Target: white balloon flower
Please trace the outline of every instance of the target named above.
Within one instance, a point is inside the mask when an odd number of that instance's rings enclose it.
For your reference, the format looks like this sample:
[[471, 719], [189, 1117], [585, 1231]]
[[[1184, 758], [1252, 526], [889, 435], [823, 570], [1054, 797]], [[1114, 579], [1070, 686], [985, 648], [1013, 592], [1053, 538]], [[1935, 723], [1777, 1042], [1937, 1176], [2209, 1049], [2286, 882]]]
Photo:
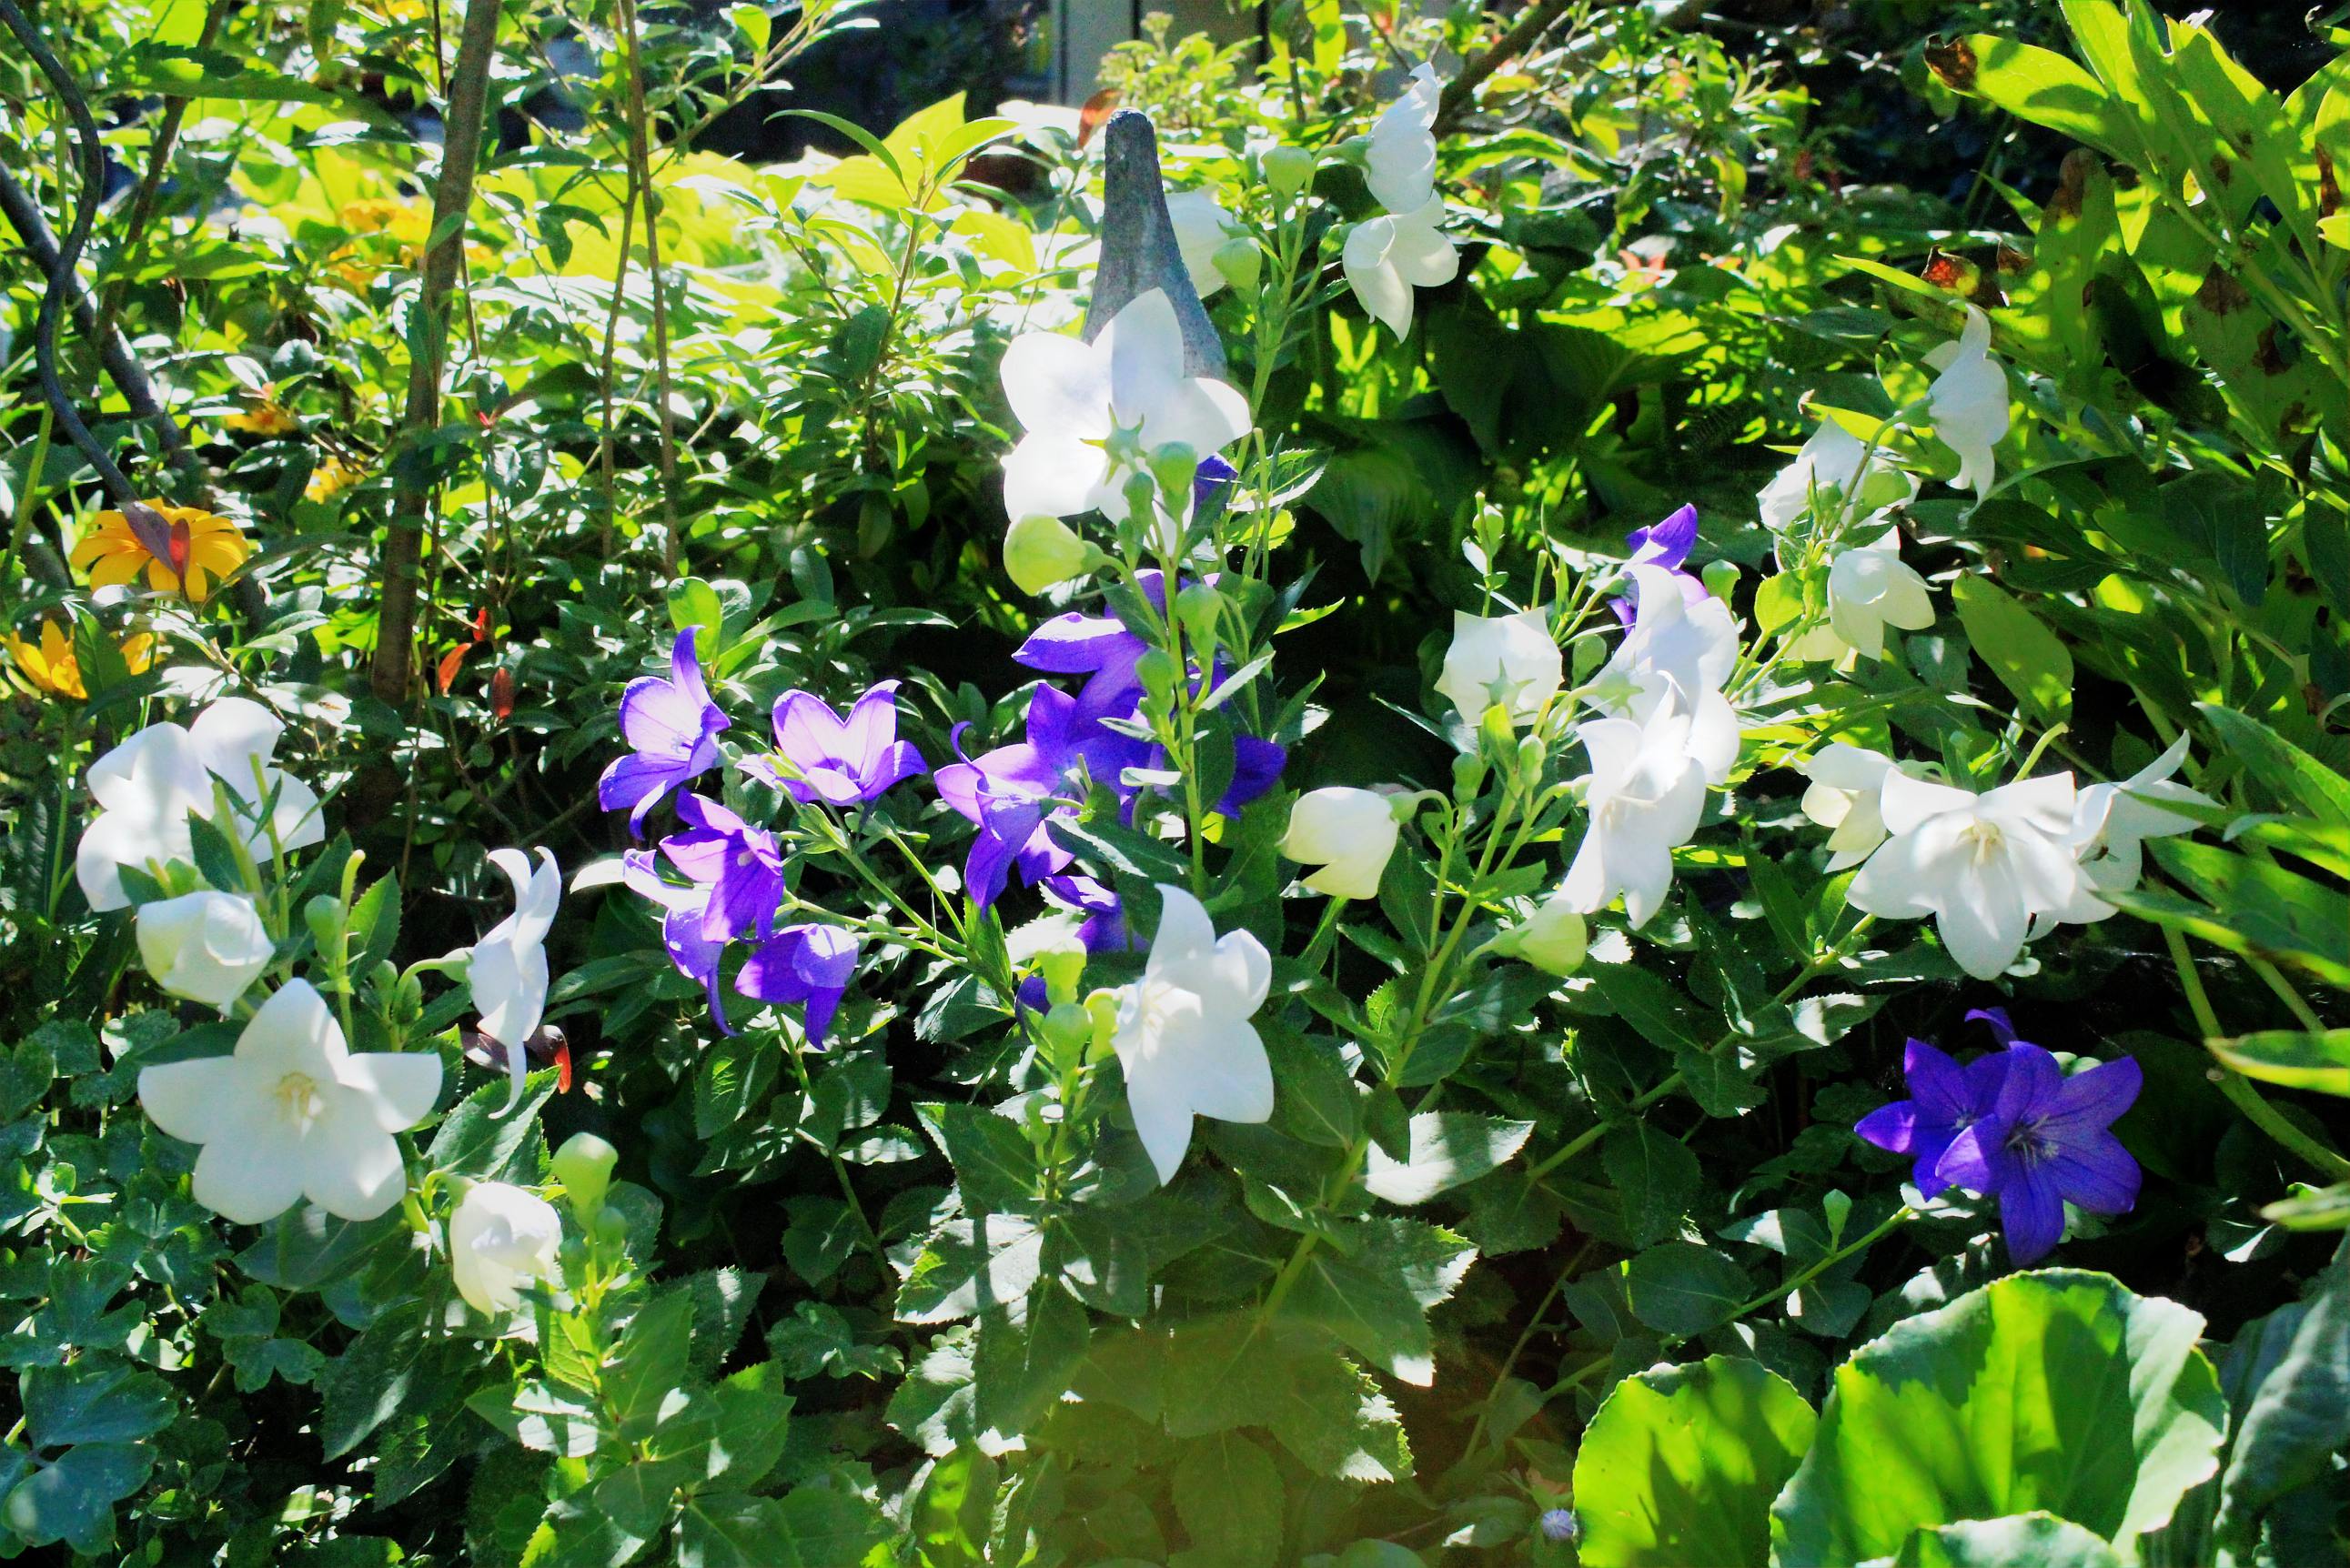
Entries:
[[[2199, 825], [2198, 819], [2157, 805], [2160, 800], [2216, 809], [2218, 801], [2171, 778], [2185, 761], [2189, 737], [2183, 732], [2158, 758], [2123, 782], [2090, 784], [2078, 791], [2069, 839], [2091, 892], [2124, 892], [2136, 887], [2143, 872], [2143, 840], [2190, 832]], [[2091, 898], [2100, 912], [2091, 918], [2101, 919], [2113, 911], [2111, 906]]]
[[1983, 794], [1916, 779], [1895, 768], [1883, 777], [1879, 805], [1888, 838], [1857, 872], [1846, 893], [1851, 906], [1882, 917], [1906, 919], [1934, 916], [1944, 947], [1962, 970], [1979, 979], [1994, 979], [2014, 963], [2036, 923], [2051, 923], [2079, 909], [2085, 884], [2070, 840], [2077, 794], [2070, 773], [2012, 783]]
[[1500, 618], [1455, 612], [1454, 631], [1436, 687], [1471, 727], [1477, 725], [1489, 707], [1498, 705], [1505, 709], [1513, 723], [1533, 721], [1564, 685], [1564, 659], [1551, 633], [1549, 608], [1539, 607]]
[[1161, 916], [1141, 979], [1120, 991], [1112, 1044], [1123, 1068], [1133, 1123], [1163, 1185], [1173, 1178], [1187, 1149], [1194, 1115], [1243, 1123], [1263, 1123], [1272, 1116], [1275, 1096], [1269, 1060], [1250, 1018], [1269, 994], [1270, 954], [1253, 934], [1240, 929], [1218, 938], [1204, 907], [1189, 891], [1161, 884]]
[[1369, 898], [1377, 896], [1383, 870], [1396, 846], [1399, 828], [1389, 796], [1368, 789], [1334, 786], [1309, 791], [1295, 803], [1280, 852], [1288, 858], [1320, 867], [1302, 878], [1307, 888], [1335, 898]]
[[1167, 192], [1166, 205], [1187, 275], [1202, 302], [1225, 286], [1229, 281], [1215, 263], [1216, 253], [1235, 238], [1244, 237], [1245, 233], [1211, 191], [1201, 189]]
[[1879, 804], [1884, 779], [1897, 765], [1888, 755], [1844, 742], [1832, 742], [1812, 757], [1803, 769], [1811, 782], [1800, 804], [1807, 819], [1830, 830], [1828, 872], [1838, 872], [1863, 863], [1888, 836]]
[[1961, 467], [1950, 483], [1955, 487], [1974, 489], [1979, 499], [1990, 491], [1996, 473], [1994, 448], [2010, 428], [2009, 388], [2003, 366], [1991, 349], [1991, 326], [1984, 313], [1968, 305], [1960, 338], [1940, 346], [1929, 354], [1926, 363], [1939, 373], [1929, 390], [1929, 409], [1938, 437], [1960, 456]]
[[[1185, 374], [1182, 337], [1174, 310], [1163, 291], [1155, 288], [1139, 295], [1117, 313], [1091, 344], [1057, 333], [1027, 333], [1011, 342], [1002, 364], [1003, 384], [1025, 435], [1003, 461], [1007, 515], [1066, 517], [1095, 509], [1115, 523], [1129, 514], [1124, 489], [1150, 451], [1170, 443], [1183, 442], [1203, 459], [1242, 437], [1252, 426], [1244, 396], [1224, 381]], [[1127, 455], [1113, 457], [1112, 444]]]
[[1737, 621], [1728, 605], [1710, 596], [1691, 603], [1669, 570], [1655, 566], [1637, 565], [1626, 568], [1637, 588], [1634, 624], [1587, 690], [1592, 705], [1603, 714], [1643, 724], [1669, 701], [1689, 717], [1689, 749], [1702, 766], [1709, 784], [1726, 781], [1738, 756], [1740, 730], [1736, 713], [1721, 691], [1736, 666], [1739, 649]]
[[329, 1004], [309, 982], [296, 978], [273, 995], [245, 1024], [232, 1054], [151, 1065], [139, 1075], [138, 1097], [156, 1126], [173, 1137], [203, 1146], [193, 1168], [195, 1200], [234, 1222], [258, 1225], [306, 1198], [341, 1220], [371, 1220], [396, 1205], [406, 1189], [403, 1160], [393, 1137], [430, 1113], [442, 1081], [441, 1059], [430, 1052], [352, 1054]]
[[244, 895], [202, 889], [184, 896], [144, 904], [136, 913], [136, 940], [142, 961], [158, 986], [166, 992], [213, 1006], [224, 1013], [270, 963], [276, 949], [254, 899]]
[[1935, 618], [1924, 578], [1898, 557], [1898, 531], [1889, 530], [1874, 541], [1837, 555], [1830, 569], [1827, 586], [1829, 626], [1838, 641], [1872, 660], [1883, 658], [1885, 628], [1888, 625], [1904, 630], [1918, 630], [1931, 626]]
[[500, 1316], [519, 1305], [521, 1286], [554, 1278], [562, 1238], [559, 1214], [552, 1205], [530, 1192], [504, 1183], [485, 1180], [468, 1187], [450, 1220], [449, 1240], [452, 1271], [458, 1292], [470, 1305], [486, 1315]]
[[90, 765], [87, 782], [101, 810], [85, 830], [77, 855], [76, 876], [92, 909], [101, 912], [127, 908], [131, 901], [119, 875], [125, 866], [141, 869], [192, 857], [189, 813], [209, 815], [215, 806], [214, 779], [228, 786], [247, 850], [260, 859], [321, 842], [325, 831], [317, 796], [307, 785], [274, 766], [269, 758], [285, 726], [267, 709], [245, 698], [224, 698], [211, 704], [186, 728], [171, 722], [155, 722], [123, 741]]
[[1659, 704], [1644, 722], [1613, 717], [1584, 722], [1575, 731], [1590, 756], [1592, 770], [1586, 784], [1587, 828], [1560, 891], [1573, 909], [1587, 913], [1603, 909], [1621, 893], [1629, 924], [1638, 929], [1653, 915], [1671, 886], [1671, 850], [1692, 837], [1703, 811], [1706, 788], [1705, 765], [1691, 753], [1691, 722], [1682, 702], [1674, 698]]
[[[1814, 491], [1833, 490], [1848, 504], [1877, 473], [1898, 472], [1889, 452], [1880, 446], [1872, 452], [1868, 444], [1831, 419], [1821, 421], [1794, 460], [1756, 496], [1762, 522], [1775, 534], [1783, 534], [1796, 518], [1809, 512]], [[1911, 497], [1918, 488], [1914, 475], [1901, 475]]]
[[504, 848], [490, 852], [489, 859], [507, 876], [515, 892], [515, 912], [495, 925], [473, 947], [467, 974], [473, 1000], [479, 1015], [478, 1033], [505, 1048], [511, 1083], [509, 1098], [501, 1115], [519, 1102], [525, 1075], [525, 1047], [539, 1027], [550, 981], [543, 943], [552, 925], [561, 896], [561, 877], [552, 852], [540, 846], [536, 868], [520, 850]]
[[1440, 231], [1445, 207], [1434, 186], [1436, 144], [1432, 130], [1442, 90], [1430, 67], [1423, 63], [1413, 71], [1413, 86], [1381, 115], [1370, 132], [1366, 156], [1367, 183], [1386, 212], [1354, 226], [1342, 249], [1341, 269], [1362, 307], [1400, 338], [1409, 334], [1413, 317], [1414, 288], [1438, 286], [1457, 276], [1459, 263], [1455, 244]]

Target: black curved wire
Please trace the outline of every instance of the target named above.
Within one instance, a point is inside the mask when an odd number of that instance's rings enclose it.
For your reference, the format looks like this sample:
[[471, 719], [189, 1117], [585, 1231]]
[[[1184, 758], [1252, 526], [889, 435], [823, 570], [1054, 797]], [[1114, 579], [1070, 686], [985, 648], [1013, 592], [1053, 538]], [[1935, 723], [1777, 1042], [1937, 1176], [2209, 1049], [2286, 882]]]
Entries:
[[93, 464], [104, 484], [120, 504], [135, 504], [139, 498], [129, 479], [83, 422], [60, 377], [57, 363], [57, 337], [62, 315], [76, 277], [77, 264], [92, 231], [104, 181], [104, 159], [94, 119], [75, 81], [13, 0], [0, 0], [0, 19], [34, 60], [66, 109], [76, 133], [81, 185], [72, 222], [49, 274], [36, 326], [36, 362], [42, 390], [60, 427]]

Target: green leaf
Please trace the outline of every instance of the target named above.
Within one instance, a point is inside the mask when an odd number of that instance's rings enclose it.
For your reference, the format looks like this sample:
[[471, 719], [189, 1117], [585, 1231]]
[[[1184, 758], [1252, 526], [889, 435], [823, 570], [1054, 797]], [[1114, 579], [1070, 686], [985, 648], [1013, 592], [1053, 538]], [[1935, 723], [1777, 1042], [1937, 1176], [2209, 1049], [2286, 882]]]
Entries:
[[436, 1132], [425, 1156], [432, 1168], [483, 1179], [528, 1179], [536, 1174], [535, 1160], [528, 1171], [517, 1168], [526, 1144], [534, 1150], [537, 1147], [538, 1110], [556, 1091], [559, 1075], [552, 1068], [528, 1074], [522, 1096], [512, 1111], [500, 1115], [511, 1090], [504, 1072], [453, 1107]]
[[2241, 1074], [2267, 1082], [2342, 1096], [2350, 1096], [2350, 1027], [2316, 1032], [2286, 1030], [2265, 1031], [2208, 1043], [2215, 1054]]
[[1410, 1156], [1399, 1162], [1375, 1145], [1369, 1149], [1363, 1182], [1371, 1193], [1390, 1202], [1408, 1206], [1422, 1203], [1440, 1193], [1493, 1170], [1515, 1154], [1532, 1132], [1534, 1124], [1461, 1112], [1428, 1112], [1409, 1118]]
[[1720, 1251], [1685, 1241], [1672, 1241], [1641, 1251], [1626, 1265], [1626, 1282], [1632, 1312], [1642, 1323], [1661, 1332], [1690, 1337], [1727, 1322], [1753, 1293], [1752, 1281], [1736, 1263]]
[[1669, 1235], [1701, 1188], [1701, 1173], [1697, 1157], [1679, 1140], [1640, 1121], [1610, 1129], [1602, 1149], [1603, 1166], [1620, 1196], [1626, 1225], [1636, 1246], [1645, 1246]]
[[2313, 815], [2336, 826], [2350, 826], [2350, 781], [2257, 720], [2213, 703], [2199, 701], [2197, 708], [2227, 752], [2246, 764], [2247, 773], [2270, 789], [2296, 802]]
[[887, 1536], [883, 1523], [871, 1506], [852, 1493], [804, 1486], [781, 1499], [724, 1494], [695, 1496], [687, 1502], [679, 1526], [677, 1568], [843, 1568], [858, 1563]]
[[1574, 1493], [1583, 1531], [1579, 1557], [1586, 1568], [1682, 1568], [1698, 1563], [1722, 1568], [1763, 1568], [1769, 1558], [1769, 1507], [1812, 1439], [1816, 1415], [1791, 1385], [1753, 1360], [1716, 1355], [1692, 1365], [1659, 1366], [1625, 1379], [1607, 1397], [1583, 1436], [1574, 1467]]
[[630, 1320], [603, 1376], [604, 1404], [618, 1422], [619, 1437], [628, 1441], [639, 1441], [653, 1429], [665, 1397], [687, 1380], [695, 1303], [691, 1292], [680, 1286], [657, 1296]]
[[1290, 1315], [1316, 1323], [1404, 1382], [1427, 1387], [1434, 1379], [1434, 1340], [1427, 1321], [1427, 1311], [1450, 1297], [1475, 1257], [1475, 1248], [1454, 1232], [1406, 1219], [1364, 1220], [1350, 1228], [1354, 1244], [1347, 1251], [1319, 1248], [1306, 1260], [1285, 1307]]
[[1174, 1506], [1192, 1545], [1183, 1561], [1199, 1568], [1270, 1568], [1279, 1557], [1283, 1536], [1284, 1490], [1277, 1465], [1264, 1449], [1238, 1432], [1227, 1432], [1192, 1440], [1187, 1447], [1171, 1480]]
[[782, 1457], [795, 1398], [785, 1391], [785, 1369], [773, 1360], [744, 1368], [718, 1384], [712, 1392], [716, 1410], [711, 1469], [734, 1487], [754, 1486]]
[[76, 1447], [17, 1483], [0, 1506], [0, 1521], [36, 1548], [64, 1541], [84, 1554], [97, 1555], [114, 1537], [113, 1503], [139, 1490], [153, 1469], [155, 1451], [146, 1444], [94, 1443]]
[[2060, 53], [1980, 33], [1929, 52], [1928, 59], [1939, 79], [1954, 90], [1979, 96], [2018, 117], [2126, 160], [2139, 141], [2126, 112], [2089, 73]]
[[1953, 599], [1971, 647], [2036, 722], [2046, 727], [2065, 720], [2071, 712], [2074, 675], [2074, 660], [2067, 648], [2030, 610], [1979, 573], [1960, 573], [1952, 587]]
[[976, 1211], [1025, 1210], [1036, 1203], [1040, 1168], [1035, 1150], [1019, 1123], [982, 1107], [958, 1103], [919, 1105], [915, 1113], [954, 1168], [966, 1206]]
[[2126, 1568], [2109, 1542], [2075, 1524], [2042, 1511], [1992, 1520], [1972, 1521], [1920, 1528], [1911, 1533], [1894, 1560], [1893, 1568]]
[[26, 1433], [36, 1448], [47, 1449], [83, 1443], [127, 1442], [151, 1436], [170, 1425], [176, 1412], [168, 1385], [160, 1376], [138, 1371], [110, 1357], [93, 1356], [63, 1367], [33, 1366], [25, 1371], [19, 1383]]
[[2223, 1477], [2215, 1534], [2248, 1556], [2258, 1539], [2260, 1517], [2276, 1500], [2326, 1473], [2335, 1453], [2350, 1443], [2350, 1242], [2345, 1242], [2325, 1270], [2282, 1358], [2262, 1380], [2241, 1420]]
[[2215, 1472], [2226, 1411], [2213, 1368], [2196, 1346], [2203, 1319], [2175, 1303], [2136, 1296], [2107, 1275], [2053, 1269], [2006, 1277], [1895, 1326], [1837, 1368], [1813, 1448], [1773, 1509], [1775, 1560], [1783, 1568], [1817, 1568], [1893, 1555], [1915, 1528], [2044, 1510], [2108, 1539], [2126, 1554], [2139, 1534], [2164, 1525], [2187, 1490]]
[[1014, 1324], [1006, 1311], [992, 1311], [980, 1317], [973, 1368], [977, 1417], [985, 1427], [1006, 1433], [1031, 1430], [1066, 1390], [1087, 1354], [1091, 1326], [1086, 1310], [1070, 1293], [1050, 1281], [1043, 1281], [1030, 1295], [1025, 1324]]

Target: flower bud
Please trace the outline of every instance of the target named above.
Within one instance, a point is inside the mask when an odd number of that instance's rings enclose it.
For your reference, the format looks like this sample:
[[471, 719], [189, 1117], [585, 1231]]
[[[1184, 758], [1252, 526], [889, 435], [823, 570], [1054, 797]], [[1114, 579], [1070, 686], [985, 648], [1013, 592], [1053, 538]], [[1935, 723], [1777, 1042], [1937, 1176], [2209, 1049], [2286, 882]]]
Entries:
[[1046, 983], [1048, 996], [1057, 1002], [1076, 1000], [1087, 956], [1082, 945], [1047, 950], [1037, 956], [1037, 966]]
[[1094, 1022], [1087, 1008], [1076, 1002], [1064, 1002], [1054, 1005], [1042, 1019], [1039, 1029], [1052, 1061], [1057, 1069], [1066, 1071], [1081, 1063], [1094, 1032]]
[[1215, 269], [1242, 296], [1253, 298], [1257, 291], [1261, 275], [1262, 253], [1255, 240], [1245, 237], [1236, 237], [1222, 244], [1213, 252], [1212, 264]]
[[562, 1234], [559, 1216], [553, 1207], [528, 1191], [500, 1182], [479, 1182], [466, 1190], [450, 1221], [449, 1241], [452, 1273], [460, 1294], [477, 1310], [491, 1316], [509, 1312], [519, 1303], [521, 1286], [554, 1277]]
[[1366, 789], [1333, 785], [1306, 793], [1295, 803], [1280, 851], [1285, 857], [1319, 867], [1303, 878], [1306, 887], [1334, 898], [1376, 898], [1384, 869], [1396, 846], [1399, 828], [1386, 795]]
[[141, 960], [157, 984], [168, 993], [213, 1006], [224, 1013], [273, 960], [275, 947], [253, 899], [243, 895], [206, 890], [140, 906], [136, 916], [136, 936]]
[[1474, 753], [1464, 753], [1454, 758], [1452, 765], [1453, 784], [1453, 799], [1464, 805], [1473, 801], [1482, 791], [1487, 772], [1486, 764], [1482, 757]]
[[585, 1220], [601, 1209], [618, 1158], [616, 1149], [606, 1140], [591, 1132], [574, 1133], [553, 1156], [552, 1168], [556, 1179], [561, 1182], [575, 1211]]
[[1211, 658], [1217, 645], [1218, 620], [1225, 600], [1216, 588], [1205, 583], [1194, 582], [1182, 588], [1177, 596], [1174, 610], [1188, 642], [1202, 660]]
[[1199, 453], [1189, 443], [1171, 441], [1152, 450], [1149, 457], [1151, 472], [1164, 495], [1188, 504], [1200, 462]]
[[1316, 162], [1315, 154], [1308, 149], [1283, 145], [1269, 149], [1263, 156], [1263, 164], [1267, 183], [1278, 194], [1284, 197], [1293, 195], [1306, 186], [1313, 178]]
[[1539, 782], [1548, 759], [1548, 745], [1538, 734], [1530, 734], [1519, 739], [1516, 758], [1517, 775], [1521, 784], [1530, 788]]
[[1014, 520], [1004, 537], [1003, 562], [1007, 574], [1022, 591], [1034, 595], [1087, 573], [1097, 552], [1061, 519], [1034, 514]]
[[1708, 593], [1715, 598], [1728, 602], [1739, 578], [1740, 569], [1736, 563], [1727, 560], [1717, 560], [1705, 565], [1700, 575]]
[[1543, 901], [1530, 918], [1504, 936], [1503, 948], [1544, 972], [1559, 976], [1570, 974], [1582, 964], [1587, 950], [1587, 927], [1584, 915], [1571, 908], [1564, 894], [1553, 894]]
[[321, 893], [311, 898], [304, 906], [304, 919], [320, 950], [339, 949], [346, 929], [347, 920], [345, 909], [339, 899], [331, 895]]

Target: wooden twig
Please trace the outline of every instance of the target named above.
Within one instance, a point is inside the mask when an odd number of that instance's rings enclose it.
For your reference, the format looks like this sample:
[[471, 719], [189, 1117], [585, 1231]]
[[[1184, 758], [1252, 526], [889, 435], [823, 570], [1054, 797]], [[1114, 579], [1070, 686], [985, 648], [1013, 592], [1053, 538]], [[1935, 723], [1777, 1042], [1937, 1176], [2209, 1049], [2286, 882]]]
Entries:
[[629, 142], [632, 182], [643, 204], [648, 270], [651, 291], [664, 536], [663, 557], [668, 575], [676, 576], [680, 558], [676, 502], [676, 462], [666, 300], [658, 223], [660, 205], [650, 170], [649, 117], [644, 88], [639, 27], [634, 0], [617, 0], [627, 47]]
[[[434, 198], [432, 234], [437, 237], [424, 256], [420, 300], [421, 329], [411, 336], [418, 349], [411, 360], [406, 410], [400, 439], [411, 444], [424, 441], [440, 427], [441, 383], [448, 342], [450, 304], [463, 255], [466, 223], [479, 157], [501, 0], [469, 0], [452, 70], [443, 118], [443, 150]], [[370, 683], [377, 699], [404, 708], [411, 682], [421, 551], [432, 486], [411, 476], [410, 466], [394, 461], [394, 504], [381, 557], [382, 597]]]

